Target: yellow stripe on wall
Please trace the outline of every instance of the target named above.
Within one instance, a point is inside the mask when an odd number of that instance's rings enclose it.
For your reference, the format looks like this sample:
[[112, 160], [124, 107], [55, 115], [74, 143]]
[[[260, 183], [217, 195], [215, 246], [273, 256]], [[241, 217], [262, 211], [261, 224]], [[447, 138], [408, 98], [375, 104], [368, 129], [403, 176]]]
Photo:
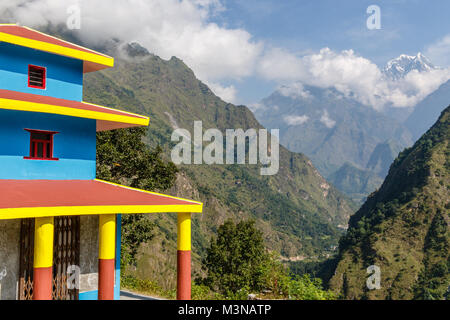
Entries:
[[34, 262], [33, 264], [35, 268], [45, 268], [53, 266], [53, 251], [54, 229], [54, 217], [42, 217], [35, 219], [35, 228], [34, 251]]
[[191, 249], [191, 213], [178, 213], [178, 224], [177, 233], [178, 231], [177, 249], [183, 251], [190, 251]]
[[108, 214], [106, 215], [100, 215], [99, 218], [99, 259], [115, 259], [115, 244], [116, 236], [115, 238], [116, 228], [116, 214]]

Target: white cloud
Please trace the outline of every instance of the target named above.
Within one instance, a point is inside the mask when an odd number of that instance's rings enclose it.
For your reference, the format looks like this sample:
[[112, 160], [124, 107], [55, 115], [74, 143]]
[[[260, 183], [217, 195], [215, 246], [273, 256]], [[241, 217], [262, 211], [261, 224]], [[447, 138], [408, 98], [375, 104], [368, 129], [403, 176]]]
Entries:
[[287, 124], [293, 126], [300, 125], [306, 123], [309, 119], [309, 117], [305, 115], [299, 116], [292, 115], [290, 116], [284, 116], [283, 119]]
[[333, 128], [337, 122], [332, 119], [331, 119], [327, 110], [324, 110], [324, 112], [321, 117], [320, 120], [327, 128]]
[[247, 105], [250, 110], [254, 113], [263, 113], [269, 110], [272, 112], [276, 112], [279, 111], [280, 107], [277, 105], [272, 105], [268, 106], [262, 103], [251, 103]]
[[261, 111], [262, 111], [266, 110], [266, 106], [264, 104], [260, 103], [250, 103], [248, 106], [249, 109], [254, 113]]
[[[233, 29], [221, 27], [216, 24], [209, 22], [209, 19], [224, 8], [219, 0], [96, 0], [65, 1], [45, 0], [2, 0], [0, 4], [0, 15], [3, 21], [15, 22], [32, 27], [46, 26], [50, 23], [55, 24], [65, 24], [68, 17], [67, 8], [76, 3], [80, 3], [81, 13], [81, 32], [74, 32], [87, 45], [96, 45], [114, 38], [126, 42], [137, 41], [152, 52], [166, 60], [174, 56], [179, 57], [191, 67], [199, 78], [206, 82], [216, 83], [224, 79], [239, 79], [253, 74], [257, 59], [264, 45], [253, 40], [251, 35], [243, 29]], [[226, 101], [233, 93], [233, 88], [225, 88], [221, 90], [216, 86], [216, 92], [227, 94], [223, 97]]]
[[351, 95], [364, 105], [371, 106], [376, 109], [381, 109], [387, 104], [391, 104], [396, 107], [408, 107], [414, 105], [436, 89], [444, 82], [450, 79], [450, 69], [440, 69], [427, 72], [412, 72], [399, 81], [393, 81], [385, 78], [379, 67], [369, 60], [355, 54], [353, 50], [345, 50], [341, 52], [335, 52], [327, 48], [321, 49], [319, 52], [299, 57], [287, 51], [275, 48], [265, 53], [260, 62], [258, 71], [260, 75], [267, 79], [282, 82], [294, 82], [293, 87], [298, 89], [299, 83], [325, 88], [333, 87], [346, 96]]
[[385, 99], [393, 104], [394, 107], [413, 106], [422, 100], [431, 93], [438, 89], [440, 85], [444, 83], [450, 79], [450, 69], [437, 69], [426, 72], [419, 72], [415, 69], [409, 73], [402, 79], [396, 82], [389, 82], [389, 89], [386, 93]]
[[293, 54], [283, 49], [279, 48], [275, 48], [267, 50], [264, 55], [260, 61], [259, 64], [258, 72], [264, 77], [271, 80], [284, 81], [294, 81], [306, 77], [306, 70], [304, 70], [304, 66], [302, 64], [302, 60]]
[[450, 67], [450, 34], [449, 34], [438, 41], [434, 43], [427, 47], [425, 51], [425, 55], [430, 58], [433, 62], [439, 65], [447, 67]]
[[233, 85], [227, 86], [223, 86], [218, 83], [210, 82], [207, 83], [207, 84], [213, 92], [223, 100], [226, 102], [234, 103], [238, 103], [236, 101], [237, 90]]
[[296, 82], [288, 86], [282, 86], [277, 89], [278, 92], [282, 95], [287, 97], [296, 98], [311, 99], [312, 97], [311, 93], [307, 90], [304, 87], [302, 83]]
[[279, 81], [298, 81], [310, 85], [317, 86], [323, 88], [334, 87], [339, 91], [347, 95], [354, 93], [357, 99], [367, 105], [377, 105], [374, 107], [379, 107], [375, 98], [376, 94], [381, 94], [379, 85], [374, 86], [383, 75], [377, 66], [367, 59], [358, 56], [351, 50], [346, 50], [339, 53], [334, 52], [328, 48], [324, 48], [317, 53], [308, 55], [302, 57], [298, 57], [286, 51], [278, 49], [274, 49], [267, 53], [262, 59], [259, 71], [262, 76], [268, 79]]

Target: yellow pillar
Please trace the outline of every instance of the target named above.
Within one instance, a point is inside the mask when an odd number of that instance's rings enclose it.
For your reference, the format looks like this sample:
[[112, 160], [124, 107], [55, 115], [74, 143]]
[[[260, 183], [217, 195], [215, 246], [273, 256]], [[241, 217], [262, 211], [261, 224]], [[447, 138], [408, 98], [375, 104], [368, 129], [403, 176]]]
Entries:
[[98, 300], [114, 300], [114, 276], [115, 262], [116, 218], [116, 214], [99, 215], [99, 267], [98, 290]]
[[177, 230], [178, 234], [177, 253], [177, 300], [191, 300], [191, 213], [178, 213], [178, 217]]
[[34, 273], [33, 282], [34, 280], [33, 297], [34, 300], [52, 300], [52, 285], [53, 251], [54, 229], [54, 217], [42, 217], [40, 218], [35, 218], [35, 228], [34, 251], [34, 262], [33, 260]]

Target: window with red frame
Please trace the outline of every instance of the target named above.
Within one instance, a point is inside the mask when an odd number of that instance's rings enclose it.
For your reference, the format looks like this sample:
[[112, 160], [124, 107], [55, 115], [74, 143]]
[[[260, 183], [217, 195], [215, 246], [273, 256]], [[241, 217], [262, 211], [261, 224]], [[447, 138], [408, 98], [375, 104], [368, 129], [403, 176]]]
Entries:
[[46, 68], [32, 65], [29, 65], [28, 72], [28, 86], [32, 88], [43, 89], [47, 88], [46, 87]]
[[53, 157], [53, 136], [59, 132], [39, 130], [24, 129], [30, 133], [30, 156], [24, 157], [25, 159], [44, 160], [59, 160]]

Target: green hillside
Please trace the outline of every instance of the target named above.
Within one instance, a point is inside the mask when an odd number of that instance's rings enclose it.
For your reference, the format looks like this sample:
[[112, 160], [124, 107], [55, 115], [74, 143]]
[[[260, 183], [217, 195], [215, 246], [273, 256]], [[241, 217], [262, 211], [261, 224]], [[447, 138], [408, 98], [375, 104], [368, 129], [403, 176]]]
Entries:
[[[450, 107], [447, 107], [433, 127], [416, 142], [414, 146], [403, 151], [392, 164], [388, 175], [380, 189], [371, 195], [358, 212], [351, 217], [347, 234], [340, 240], [339, 257], [336, 271], [329, 285], [346, 299], [442, 299], [448, 296], [448, 288], [450, 281], [450, 235], [449, 231], [450, 195]], [[381, 289], [369, 290], [366, 285], [367, 274], [366, 269], [372, 265], [377, 265], [381, 271]]]
[[[355, 209], [353, 204], [324, 179], [304, 155], [291, 152], [280, 146], [280, 170], [275, 176], [260, 176], [258, 165], [182, 165], [172, 194], [204, 202], [204, 213], [193, 218], [193, 240], [194, 272], [199, 272], [199, 258], [204, 255], [210, 237], [227, 217], [236, 220], [247, 218], [256, 218], [257, 226], [263, 231], [266, 244], [270, 249], [278, 251], [286, 258], [316, 258], [330, 253]], [[168, 62], [148, 53], [137, 45], [127, 47], [129, 56], [116, 60], [116, 66], [112, 69], [85, 75], [84, 100], [107, 106], [147, 115], [151, 118], [147, 138], [148, 144], [153, 147], [160, 143], [168, 157], [174, 144], [169, 140], [175, 127], [185, 128], [192, 133], [194, 120], [203, 120], [203, 129], [217, 128], [224, 133], [226, 129], [243, 128], [262, 128], [247, 107], [227, 104], [212, 93], [208, 87], [197, 79], [192, 71], [180, 60], [174, 57]], [[157, 278], [164, 282], [162, 286], [169, 288], [174, 285], [175, 255], [169, 253], [174, 252], [176, 245], [176, 214], [165, 214], [148, 217], [157, 225], [157, 233], [151, 242], [142, 245], [135, 274], [145, 278]]]

